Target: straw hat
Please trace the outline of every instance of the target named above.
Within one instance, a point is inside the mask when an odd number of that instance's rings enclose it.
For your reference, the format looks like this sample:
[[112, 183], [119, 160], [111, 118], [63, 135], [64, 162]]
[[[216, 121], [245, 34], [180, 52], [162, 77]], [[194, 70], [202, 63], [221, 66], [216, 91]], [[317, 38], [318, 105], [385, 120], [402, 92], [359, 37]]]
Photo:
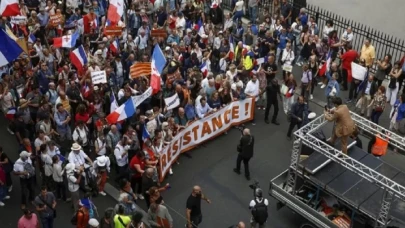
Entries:
[[77, 143], [73, 143], [71, 149], [71, 150], [76, 151], [80, 150], [83, 148]]

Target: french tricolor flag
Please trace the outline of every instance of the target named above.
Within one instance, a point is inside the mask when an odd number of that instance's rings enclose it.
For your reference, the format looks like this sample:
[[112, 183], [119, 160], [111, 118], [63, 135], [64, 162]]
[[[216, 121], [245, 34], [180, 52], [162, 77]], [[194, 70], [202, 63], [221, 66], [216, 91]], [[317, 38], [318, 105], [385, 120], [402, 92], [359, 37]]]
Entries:
[[233, 37], [231, 36], [229, 36], [229, 45], [230, 49], [228, 55], [229, 59], [232, 60], [233, 60], [234, 56], [234, 50]]
[[7, 112], [5, 117], [7, 118], [5, 119], [12, 120], [13, 120], [16, 113], [16, 108], [9, 108]]
[[115, 54], [119, 52], [119, 43], [118, 39], [116, 39], [110, 44], [110, 48], [111, 52]]
[[112, 112], [106, 117], [107, 122], [110, 124], [114, 124], [121, 121], [126, 119], [130, 117], [135, 114], [135, 108], [136, 106], [132, 98], [129, 98], [127, 101]]
[[34, 34], [30, 34], [28, 38], [28, 42], [31, 43], [35, 43], [36, 39], [35, 35]]
[[156, 94], [160, 90], [161, 86], [161, 76], [160, 76], [166, 64], [166, 59], [159, 45], [157, 44], [156, 44], [153, 51], [151, 63], [151, 80], [150, 84], [153, 90], [152, 94]]
[[70, 52], [70, 59], [72, 64], [76, 67], [79, 72], [82, 72], [83, 70], [84, 64], [85, 66], [88, 62], [87, 56], [84, 49], [82, 45], [81, 45], [72, 52]]
[[198, 21], [198, 29], [199, 27], [198, 35], [202, 36], [202, 35], [206, 34], [205, 33], [204, 25], [201, 19]]
[[90, 94], [90, 89], [88, 85], [86, 84], [88, 83], [86, 83], [83, 88], [83, 95], [86, 99]]
[[293, 96], [294, 94], [294, 89], [293, 86], [290, 90], [289, 89], [285, 95], [288, 99], [289, 98]]
[[206, 62], [204, 62], [200, 67], [201, 72], [203, 73], [203, 77], [205, 78], [207, 76], [208, 72], [208, 70]]
[[327, 57], [326, 61], [320, 68], [319, 72], [319, 76], [325, 76], [328, 71], [329, 71], [331, 62], [331, 51], [329, 51]]
[[150, 135], [147, 129], [146, 130], [146, 125], [144, 125], [142, 133], [142, 139], [144, 142], [149, 139], [150, 139]]
[[58, 37], [53, 39], [54, 43], [54, 47], [59, 48], [63, 47], [64, 48], [73, 48], [76, 44], [77, 39], [79, 38], [79, 34], [76, 32], [71, 35], [61, 36], [63, 37]]
[[119, 107], [117, 101], [113, 92], [111, 92], [110, 97], [110, 103], [111, 101], [110, 109], [110, 113], [112, 113]]
[[17, 0], [2, 0], [0, 3], [0, 15], [3, 17], [7, 17], [16, 16], [20, 15], [19, 1]]

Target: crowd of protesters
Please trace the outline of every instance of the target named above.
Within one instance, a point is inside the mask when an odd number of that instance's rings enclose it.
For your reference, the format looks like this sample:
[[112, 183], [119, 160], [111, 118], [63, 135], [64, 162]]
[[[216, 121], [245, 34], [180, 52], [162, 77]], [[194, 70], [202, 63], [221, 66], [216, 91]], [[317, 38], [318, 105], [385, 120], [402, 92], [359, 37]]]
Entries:
[[[173, 221], [161, 197], [170, 185], [161, 185], [157, 175], [159, 155], [165, 146], [191, 122], [198, 120], [235, 101], [249, 97], [255, 98], [257, 110], [265, 110], [265, 122], [278, 125], [278, 99], [282, 99], [283, 112], [292, 116], [289, 132], [306, 121], [302, 114], [306, 109], [300, 107], [312, 98], [316, 85], [325, 90], [325, 98], [318, 98], [329, 102], [343, 90], [350, 90], [347, 102], [355, 101], [362, 114], [377, 123], [388, 102], [392, 107], [393, 128], [398, 130], [398, 124], [405, 116], [405, 96], [400, 96], [403, 79], [404, 59], [393, 64], [390, 55], [378, 61], [371, 40], [367, 39], [359, 52], [352, 49], [351, 42], [356, 33], [349, 28], [342, 34], [337, 34], [332, 21], [327, 21], [325, 28], [319, 28], [313, 18], [302, 8], [297, 18], [292, 18], [292, 6], [284, 0], [274, 5], [272, 13], [266, 8], [259, 11], [257, 1], [234, 1], [231, 12], [226, 13], [218, 2], [202, 1], [141, 1], [126, 2], [127, 9], [120, 23], [122, 34], [117, 37], [104, 35], [108, 5], [107, 1], [60, 2], [28, 0], [20, 2], [21, 15], [28, 17], [26, 23], [12, 25], [9, 18], [1, 18], [0, 25], [4, 30], [7, 26], [19, 37], [35, 36], [35, 43], [28, 42], [27, 52], [8, 65], [0, 68], [1, 76], [0, 91], [1, 109], [9, 120], [8, 132], [15, 135], [20, 148], [19, 159], [13, 163], [6, 155], [14, 152], [0, 150], [1, 177], [0, 206], [12, 190], [11, 174], [19, 175], [22, 190], [21, 203], [25, 213], [18, 224], [37, 216], [28, 209], [28, 203], [33, 203], [43, 227], [52, 227], [57, 198], [72, 203], [78, 216], [77, 227], [108, 227], [115, 222], [115, 227], [124, 227], [131, 223], [133, 227], [139, 227], [141, 216], [137, 213], [131, 217], [136, 210], [135, 201], [144, 200], [149, 210], [149, 221], [157, 223], [157, 217], [167, 219], [172, 228]], [[150, 62], [153, 47], [157, 44], [163, 50], [167, 63], [161, 76], [162, 88], [160, 92], [150, 97], [136, 107], [136, 114], [122, 122], [111, 124], [104, 119], [110, 112], [112, 92], [121, 106], [132, 96], [141, 94], [149, 88], [150, 79], [148, 75], [133, 77], [130, 68], [136, 62]], [[96, 206], [90, 200], [90, 194], [106, 195], [104, 187], [110, 174], [115, 172], [114, 179], [120, 190], [119, 203], [113, 213], [109, 210], [104, 218], [94, 222]], [[52, 38], [73, 32], [78, 29], [81, 35], [75, 46], [83, 45], [89, 62], [81, 72], [70, 63], [69, 49], [54, 48]], [[369, 68], [377, 65], [377, 72], [363, 82], [347, 76], [353, 60]], [[92, 84], [90, 72], [106, 70], [108, 82], [104, 84]], [[180, 106], [168, 111], [163, 100], [176, 94], [180, 100]], [[50, 15], [62, 14], [65, 23], [55, 27], [49, 25]], [[89, 31], [80, 30], [76, 22], [85, 17], [91, 22]], [[244, 26], [241, 20], [246, 7], [254, 22]], [[320, 74], [321, 65], [331, 56], [332, 61], [324, 76]], [[165, 29], [168, 37], [154, 37], [150, 32], [156, 29]], [[293, 64], [302, 66], [302, 75], [292, 75]], [[119, 38], [119, 51], [113, 51], [109, 45]], [[38, 179], [42, 185], [40, 197], [34, 195]], [[144, 141], [141, 136], [145, 127], [151, 139]], [[387, 75], [391, 80], [385, 88], [382, 82]], [[271, 122], [268, 118], [272, 105], [274, 109]], [[8, 114], [11, 109], [18, 109], [13, 117]], [[300, 91], [301, 95], [296, 102], [294, 94]]]

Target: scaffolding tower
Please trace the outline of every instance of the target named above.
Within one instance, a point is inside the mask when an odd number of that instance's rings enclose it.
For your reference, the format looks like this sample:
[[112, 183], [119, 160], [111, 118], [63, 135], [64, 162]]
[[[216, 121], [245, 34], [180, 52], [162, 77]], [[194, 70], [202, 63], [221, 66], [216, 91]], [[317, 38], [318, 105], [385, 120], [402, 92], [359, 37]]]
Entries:
[[[296, 186], [297, 176], [299, 171], [298, 166], [300, 159], [301, 149], [302, 143], [318, 152], [322, 154], [329, 159], [339, 164], [345, 168], [355, 173], [361, 177], [381, 188], [384, 192], [383, 197], [378, 216], [376, 219], [375, 227], [386, 227], [388, 222], [390, 208], [394, 198], [398, 198], [401, 200], [405, 201], [405, 187], [397, 183], [363, 164], [338, 150], [314, 136], [312, 133], [328, 123], [323, 114], [294, 133], [294, 138], [289, 172], [288, 173], [287, 182], [284, 189], [294, 196], [296, 193]], [[373, 135], [380, 134], [380, 135], [387, 134], [389, 135], [389, 144], [405, 152], [405, 142], [404, 138], [350, 111], [352, 117], [358, 128]]]

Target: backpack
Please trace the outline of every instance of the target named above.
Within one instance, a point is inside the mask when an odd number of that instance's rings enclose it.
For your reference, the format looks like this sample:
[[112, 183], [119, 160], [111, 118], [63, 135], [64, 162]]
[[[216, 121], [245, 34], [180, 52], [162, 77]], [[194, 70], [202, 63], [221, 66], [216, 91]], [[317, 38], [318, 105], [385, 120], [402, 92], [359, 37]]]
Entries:
[[261, 225], [262, 225], [267, 221], [268, 215], [268, 210], [266, 205], [265, 204], [265, 199], [262, 200], [262, 202], [258, 202], [255, 198], [255, 203], [256, 203], [252, 210], [252, 214], [254, 221]]
[[83, 213], [82, 211], [78, 210], [73, 214], [73, 215], [71, 219], [71, 221], [70, 219], [72, 225], [76, 226], [78, 221], [78, 215], [79, 213]]

